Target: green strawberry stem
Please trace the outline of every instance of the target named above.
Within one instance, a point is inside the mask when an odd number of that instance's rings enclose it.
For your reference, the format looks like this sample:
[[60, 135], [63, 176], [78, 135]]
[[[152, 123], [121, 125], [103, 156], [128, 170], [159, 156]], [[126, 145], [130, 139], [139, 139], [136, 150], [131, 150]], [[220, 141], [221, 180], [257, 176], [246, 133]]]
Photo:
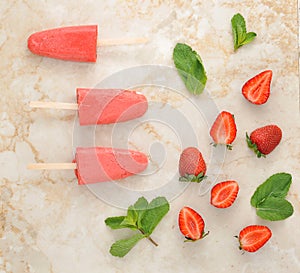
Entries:
[[246, 141], [248, 145], [248, 147], [254, 151], [258, 158], [265, 157], [267, 156], [259, 151], [257, 145], [251, 141], [250, 136], [249, 138], [247, 131], [246, 133]]
[[231, 151], [233, 146], [229, 144], [226, 144], [226, 147], [229, 151], [230, 149]]
[[[197, 240], [193, 240], [187, 237], [184, 237], [187, 239], [183, 241], [186, 242], [194, 242], [199, 241]], [[202, 239], [208, 235], [209, 233], [209, 231], [205, 232], [203, 230], [203, 233], [200, 239], [199, 240], [201, 239]]]
[[197, 175], [197, 176], [193, 174], [185, 174], [185, 175], [180, 177], [179, 180], [179, 181], [184, 182], [194, 182], [199, 183], [204, 179], [207, 177], [203, 172], [202, 172]]
[[[224, 145], [220, 143], [216, 143], [212, 142], [212, 143], [209, 144], [213, 146], [213, 147], [217, 147], [219, 145]], [[229, 150], [232, 150], [233, 146], [230, 144], [223, 144], [227, 146], [225, 147]]]
[[[145, 237], [153, 244], [157, 247], [158, 245], [151, 237], [150, 235]], [[141, 229], [139, 229], [140, 232], [144, 235], [145, 235], [145, 232]]]
[[203, 232], [202, 237], [200, 238], [202, 238], [206, 237], [209, 233], [209, 231], [205, 232]]

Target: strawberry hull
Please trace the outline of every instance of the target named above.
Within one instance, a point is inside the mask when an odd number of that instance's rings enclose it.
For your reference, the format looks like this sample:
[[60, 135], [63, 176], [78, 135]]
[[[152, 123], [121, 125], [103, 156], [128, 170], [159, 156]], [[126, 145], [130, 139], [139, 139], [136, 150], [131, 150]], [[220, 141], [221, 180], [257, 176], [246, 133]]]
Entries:
[[130, 150], [122, 149], [118, 149], [102, 147], [92, 147], [82, 148], [80, 147], [76, 149], [76, 154], [75, 161], [77, 164], [77, 169], [75, 172], [78, 179], [78, 185], [89, 184], [122, 179], [132, 175], [137, 174], [143, 171], [147, 168], [148, 163], [148, 159], [146, 155], [140, 152]]

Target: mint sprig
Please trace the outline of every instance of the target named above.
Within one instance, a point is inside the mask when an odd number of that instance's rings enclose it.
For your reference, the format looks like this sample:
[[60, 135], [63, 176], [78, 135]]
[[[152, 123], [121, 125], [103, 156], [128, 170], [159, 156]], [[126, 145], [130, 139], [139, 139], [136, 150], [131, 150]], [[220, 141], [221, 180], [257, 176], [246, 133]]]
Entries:
[[105, 220], [106, 225], [113, 229], [117, 229], [128, 228], [132, 230], [137, 230], [141, 233], [137, 233], [131, 237], [124, 239], [116, 241], [110, 248], [110, 252], [113, 256], [124, 257], [141, 239], [146, 238], [152, 242], [156, 246], [158, 245], [150, 236], [156, 227], [169, 210], [169, 203], [165, 197], [158, 197], [154, 199], [149, 203], [144, 197], [140, 197], [134, 205], [130, 206], [127, 211], [127, 215], [125, 216], [110, 217]]
[[257, 36], [256, 33], [252, 32], [247, 32], [246, 27], [246, 25], [244, 17], [239, 13], [238, 13], [234, 15], [231, 20], [232, 30], [234, 42], [234, 49], [235, 51], [240, 47], [253, 41], [256, 36]]
[[201, 58], [198, 53], [189, 46], [185, 44], [181, 43], [177, 43], [173, 51], [173, 58], [175, 66], [187, 89], [193, 94], [197, 95], [202, 93], [205, 87], [207, 79], [206, 72]]
[[274, 221], [283, 220], [287, 218], [293, 214], [293, 207], [291, 203], [285, 199], [291, 184], [292, 180], [292, 176], [287, 173], [277, 173], [268, 178], [265, 182], [258, 187], [251, 198], [251, 205], [256, 208], [257, 215], [263, 219]]

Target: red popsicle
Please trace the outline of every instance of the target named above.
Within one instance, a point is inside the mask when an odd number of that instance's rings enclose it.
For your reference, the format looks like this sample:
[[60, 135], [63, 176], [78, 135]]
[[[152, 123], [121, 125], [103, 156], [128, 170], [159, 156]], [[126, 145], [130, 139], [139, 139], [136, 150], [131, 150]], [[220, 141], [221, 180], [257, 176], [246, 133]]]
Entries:
[[105, 124], [127, 121], [142, 116], [147, 111], [148, 105], [146, 97], [144, 95], [131, 91], [119, 89], [90, 89], [78, 88], [77, 91], [78, 112], [80, 125]]
[[83, 62], [96, 62], [97, 56], [97, 38], [98, 34], [97, 29], [97, 25], [89, 25], [85, 26], [74, 26], [52, 29], [34, 33], [28, 39], [28, 49], [35, 54], [43, 56], [65, 60]]
[[46, 30], [34, 33], [28, 38], [28, 47], [31, 52], [35, 54], [47, 57], [70, 61], [87, 62], [96, 62], [97, 56], [97, 46], [107, 46], [123, 44], [133, 44], [146, 43], [148, 40], [144, 38], [129, 38], [117, 39], [97, 40], [98, 36], [98, 29], [97, 25], [83, 25], [81, 26], [74, 26], [64, 27]]
[[121, 179], [141, 172], [146, 169], [148, 162], [147, 156], [140, 152], [130, 150], [116, 149], [110, 148], [99, 147], [95, 148], [77, 148], [76, 152], [76, 156], [77, 168], [76, 172], [78, 179], [78, 184], [86, 184]]
[[77, 147], [74, 163], [37, 163], [28, 165], [28, 169], [75, 169], [76, 177], [77, 175], [79, 185], [95, 183], [116, 180], [122, 179], [139, 173], [145, 170], [148, 164], [148, 159], [146, 155], [140, 152], [131, 150], [100, 147]]
[[77, 104], [72, 103], [44, 102], [34, 101], [30, 103], [30, 107], [45, 108], [67, 109], [78, 110], [79, 121], [80, 125], [85, 125], [106, 124], [127, 121], [142, 116], [147, 111], [148, 103], [145, 96], [137, 92], [121, 89], [101, 89], [77, 88], [76, 92], [77, 94]]

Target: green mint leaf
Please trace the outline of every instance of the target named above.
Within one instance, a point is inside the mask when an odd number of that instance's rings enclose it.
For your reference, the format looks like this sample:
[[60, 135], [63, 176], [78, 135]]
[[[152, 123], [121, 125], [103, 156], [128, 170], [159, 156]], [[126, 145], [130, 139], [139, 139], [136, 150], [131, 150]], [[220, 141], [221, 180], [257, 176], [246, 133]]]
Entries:
[[105, 220], [105, 224], [111, 228], [114, 229], [119, 229], [124, 228], [127, 226], [122, 226], [121, 224], [123, 221], [125, 217], [126, 216], [118, 216], [116, 217], [110, 217], [106, 219]]
[[264, 200], [264, 202], [260, 203], [256, 210], [257, 215], [263, 219], [274, 221], [284, 220], [285, 219], [292, 215], [294, 210], [293, 207], [290, 202], [282, 198], [274, 197], [269, 197]]
[[205, 87], [207, 79], [206, 73], [200, 56], [189, 46], [178, 42], [173, 51], [173, 58], [175, 66], [187, 89], [193, 94], [201, 94]]
[[105, 220], [106, 225], [113, 229], [119, 229], [126, 228], [137, 229], [136, 225], [132, 224], [132, 222], [127, 220], [125, 216], [118, 216], [116, 217], [110, 217]]
[[138, 219], [138, 213], [135, 209], [134, 206], [129, 206], [128, 211], [127, 209], [127, 214], [126, 219], [134, 225], [136, 225], [136, 223]]
[[157, 197], [150, 202], [147, 209], [143, 214], [141, 221], [141, 228], [144, 233], [148, 236], [152, 233], [155, 228], [159, 223], [164, 216], [166, 215], [169, 210], [169, 204], [166, 198], [164, 197]]
[[271, 197], [285, 198], [290, 187], [292, 181], [292, 177], [290, 174], [286, 173], [277, 173], [268, 178], [265, 182], [258, 187], [251, 198], [251, 204], [253, 207], [257, 207], [262, 203], [264, 202], [266, 198]]
[[239, 12], [232, 17], [231, 22], [233, 36], [234, 44], [234, 49], [235, 51], [240, 47], [243, 45], [250, 43], [256, 36], [256, 33], [252, 32], [247, 33], [246, 27], [246, 23], [244, 18]]
[[236, 27], [237, 37], [237, 44], [239, 48], [242, 44], [246, 37], [246, 30], [243, 25], [239, 24], [238, 23]]
[[255, 37], [257, 36], [256, 33], [252, 32], [248, 32], [250, 33], [247, 33], [245, 39], [242, 43], [242, 45], [248, 44], [249, 43], [254, 40]]
[[137, 227], [140, 228], [142, 227], [141, 222], [144, 212], [147, 210], [149, 202], [148, 204], [148, 202], [144, 197], [140, 197], [134, 205], [134, 207], [138, 215], [137, 223]]
[[124, 219], [121, 224], [121, 225], [129, 228], [135, 230], [137, 229], [137, 224], [138, 214], [133, 206], [129, 206], [128, 211], [127, 209], [127, 214], [124, 218]]
[[110, 253], [114, 256], [120, 257], [124, 257], [141, 239], [145, 238], [146, 237], [142, 234], [137, 234], [127, 239], [124, 239], [116, 241], [111, 247], [110, 249]]
[[149, 203], [143, 196], [136, 201], [136, 203], [128, 208], [126, 216], [110, 217], [105, 220], [106, 225], [110, 226], [112, 229], [129, 228], [133, 230], [138, 230], [142, 233], [137, 234], [130, 238], [117, 241], [111, 246], [110, 253], [114, 256], [122, 257], [126, 255], [134, 246], [138, 241], [144, 238], [148, 238], [156, 247], [157, 243], [149, 236], [160, 221], [169, 210], [169, 204], [165, 197], [158, 197], [152, 200], [149, 205]]

